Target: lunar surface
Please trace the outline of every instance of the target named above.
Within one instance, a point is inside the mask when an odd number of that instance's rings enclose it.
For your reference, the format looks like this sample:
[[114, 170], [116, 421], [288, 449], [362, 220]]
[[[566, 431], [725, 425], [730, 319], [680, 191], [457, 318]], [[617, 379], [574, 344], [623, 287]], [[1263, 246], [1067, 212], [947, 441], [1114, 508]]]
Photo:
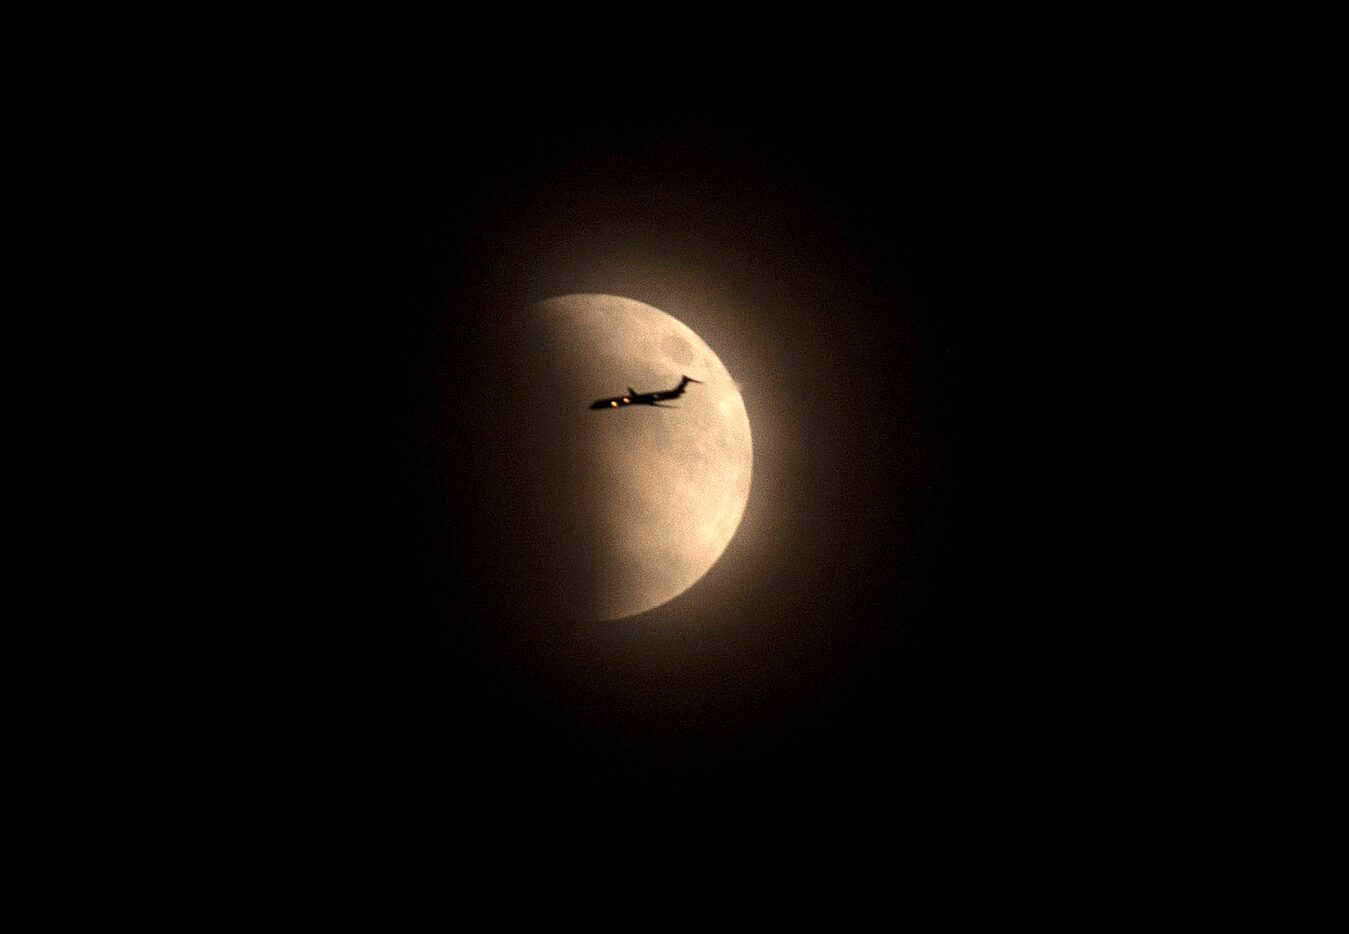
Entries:
[[[614, 620], [645, 612], [678, 597], [701, 579], [723, 554], [739, 526], [749, 495], [753, 456], [749, 421], [740, 391], [717, 356], [697, 334], [675, 318], [649, 305], [613, 295], [579, 294], [552, 298], [532, 306], [505, 334], [510, 377], [491, 455], [504, 473], [496, 482], [499, 544], [510, 553], [510, 580], [498, 584], [519, 589], [520, 599], [538, 613], [576, 618]], [[588, 406], [599, 398], [672, 389], [685, 374], [698, 381], [665, 408], [640, 405], [592, 411]]]

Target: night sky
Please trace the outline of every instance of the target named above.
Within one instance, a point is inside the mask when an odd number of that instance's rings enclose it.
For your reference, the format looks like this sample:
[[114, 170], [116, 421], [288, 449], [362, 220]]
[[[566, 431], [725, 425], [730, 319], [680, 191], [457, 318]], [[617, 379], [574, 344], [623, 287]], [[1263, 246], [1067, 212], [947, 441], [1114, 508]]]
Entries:
[[[468, 835], [584, 827], [966, 828], [1011, 818], [1042, 799], [1070, 740], [1049, 714], [1039, 594], [1047, 580], [1027, 452], [1021, 350], [1036, 329], [1046, 221], [1037, 204], [1042, 129], [1019, 102], [959, 87], [951, 74], [901, 89], [878, 70], [830, 78], [582, 80], [561, 72], [484, 91], [447, 77], [444, 95], [352, 95], [322, 115], [305, 195], [315, 287], [304, 317], [305, 385], [295, 412], [310, 462], [315, 535], [294, 556], [304, 595], [288, 613], [302, 654], [282, 672], [290, 687], [281, 739], [297, 799], [380, 823], [449, 822]], [[574, 291], [631, 296], [677, 316], [707, 340], [742, 386], [756, 446], [753, 487], [741, 529], [716, 568], [685, 597], [637, 619], [586, 627], [502, 611], [493, 589], [511, 577], [486, 544], [499, 521], [480, 485], [490, 466], [491, 405], [526, 400], [530, 388], [494, 365], [493, 340], [531, 302]]]

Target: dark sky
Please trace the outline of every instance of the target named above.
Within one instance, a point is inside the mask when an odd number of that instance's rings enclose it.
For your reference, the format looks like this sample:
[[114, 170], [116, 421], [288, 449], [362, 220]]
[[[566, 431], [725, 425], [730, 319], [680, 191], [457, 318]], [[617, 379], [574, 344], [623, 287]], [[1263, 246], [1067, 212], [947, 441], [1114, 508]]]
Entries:
[[[306, 592], [294, 614], [303, 656], [287, 669], [286, 760], [298, 770], [297, 796], [382, 821], [447, 821], [484, 836], [545, 826], [970, 827], [1032, 808], [1065, 756], [1062, 726], [1048, 721], [1037, 609], [1046, 574], [1030, 490], [1020, 352], [1036, 329], [1047, 221], [1036, 189], [1050, 172], [1044, 126], [1024, 102], [935, 73], [924, 86], [897, 86], [878, 70], [831, 78], [579, 80], [562, 73], [488, 89], [447, 78], [443, 94], [352, 94], [315, 120], [321, 142], [304, 166], [306, 227], [319, 230], [304, 333], [309, 359], [297, 416], [313, 465], [316, 541], [294, 557]], [[528, 392], [483, 353], [499, 323], [531, 301], [576, 290], [623, 294], [663, 308], [703, 309], [686, 318], [742, 383], [756, 443], [755, 485], [741, 531], [720, 564], [678, 607], [629, 628], [573, 630], [499, 615], [485, 583], [510, 577], [479, 546], [496, 521], [469, 482], [483, 457], [484, 401]]]

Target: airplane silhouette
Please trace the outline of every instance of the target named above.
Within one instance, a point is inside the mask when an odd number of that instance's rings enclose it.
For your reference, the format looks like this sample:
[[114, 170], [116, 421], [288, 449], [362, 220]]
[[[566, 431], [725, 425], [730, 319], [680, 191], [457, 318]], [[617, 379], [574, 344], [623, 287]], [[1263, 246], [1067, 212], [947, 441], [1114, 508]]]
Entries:
[[673, 389], [639, 394], [629, 386], [627, 395], [600, 399], [594, 402], [589, 408], [594, 409], [606, 409], [638, 404], [650, 405], [655, 407], [678, 408], [674, 406], [661, 405], [660, 400], [676, 398], [683, 395], [688, 383], [699, 383], [703, 382], [683, 375], [681, 382]]

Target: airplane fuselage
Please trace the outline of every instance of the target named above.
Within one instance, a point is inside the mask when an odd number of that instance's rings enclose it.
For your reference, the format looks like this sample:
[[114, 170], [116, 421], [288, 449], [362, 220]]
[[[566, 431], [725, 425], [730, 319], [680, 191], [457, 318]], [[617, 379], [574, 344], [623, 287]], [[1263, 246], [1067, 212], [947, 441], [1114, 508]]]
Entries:
[[702, 382], [685, 376], [677, 386], [672, 389], [645, 393], [635, 393], [630, 386], [627, 395], [604, 398], [596, 401], [589, 407], [595, 410], [626, 407], [633, 405], [649, 405], [659, 407], [659, 403], [663, 400], [675, 399], [683, 395], [687, 384]]

